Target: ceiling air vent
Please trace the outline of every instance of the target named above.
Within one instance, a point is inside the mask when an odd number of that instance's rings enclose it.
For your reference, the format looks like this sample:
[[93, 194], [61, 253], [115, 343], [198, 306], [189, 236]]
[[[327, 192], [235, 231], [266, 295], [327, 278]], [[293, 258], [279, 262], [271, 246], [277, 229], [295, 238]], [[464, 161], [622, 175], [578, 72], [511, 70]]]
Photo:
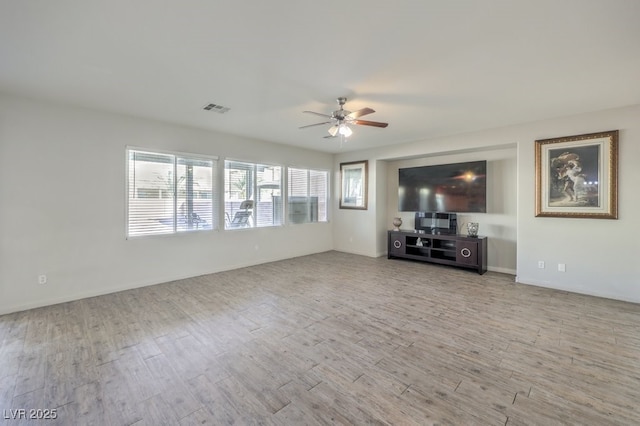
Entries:
[[215, 112], [221, 114], [225, 113], [230, 110], [230, 108], [220, 105], [212, 103], [209, 103], [203, 107], [204, 110], [209, 111]]

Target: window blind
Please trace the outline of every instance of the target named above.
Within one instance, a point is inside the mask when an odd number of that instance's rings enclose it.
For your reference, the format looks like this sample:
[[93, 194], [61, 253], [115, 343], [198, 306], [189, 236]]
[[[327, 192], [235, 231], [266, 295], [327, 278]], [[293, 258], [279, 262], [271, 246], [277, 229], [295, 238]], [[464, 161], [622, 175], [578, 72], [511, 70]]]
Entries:
[[288, 200], [287, 204], [288, 212], [288, 216], [290, 223], [326, 222], [328, 218], [327, 212], [328, 208], [328, 172], [324, 171], [294, 168], [288, 168]]
[[127, 236], [166, 234], [189, 231], [213, 229], [217, 221], [214, 206], [215, 196], [214, 179], [217, 160], [213, 158], [208, 158], [177, 154], [171, 154], [129, 149], [127, 151], [128, 163]]

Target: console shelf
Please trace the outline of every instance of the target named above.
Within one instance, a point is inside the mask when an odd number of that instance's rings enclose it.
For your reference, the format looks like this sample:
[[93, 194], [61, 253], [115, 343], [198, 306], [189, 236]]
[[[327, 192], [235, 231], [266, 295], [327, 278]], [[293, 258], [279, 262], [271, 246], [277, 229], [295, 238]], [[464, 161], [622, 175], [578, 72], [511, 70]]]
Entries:
[[388, 258], [402, 258], [453, 266], [474, 269], [480, 274], [484, 274], [487, 270], [487, 237], [470, 237], [463, 235], [441, 235], [421, 233], [410, 231], [388, 231]]

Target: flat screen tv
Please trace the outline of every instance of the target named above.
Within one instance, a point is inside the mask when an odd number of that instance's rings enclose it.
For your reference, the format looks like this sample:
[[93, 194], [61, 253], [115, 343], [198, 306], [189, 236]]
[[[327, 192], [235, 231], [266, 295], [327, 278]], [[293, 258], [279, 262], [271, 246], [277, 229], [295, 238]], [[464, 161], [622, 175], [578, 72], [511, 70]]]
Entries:
[[470, 162], [405, 168], [399, 169], [398, 207], [399, 211], [428, 212], [486, 213], [486, 160]]

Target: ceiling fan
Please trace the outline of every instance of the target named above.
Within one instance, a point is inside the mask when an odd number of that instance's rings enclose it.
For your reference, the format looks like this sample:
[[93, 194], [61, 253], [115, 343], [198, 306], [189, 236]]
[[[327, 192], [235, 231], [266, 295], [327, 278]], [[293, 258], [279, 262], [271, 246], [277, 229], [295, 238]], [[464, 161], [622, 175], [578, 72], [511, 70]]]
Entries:
[[323, 122], [299, 127], [300, 129], [328, 124], [333, 124], [328, 130], [329, 135], [323, 138], [332, 138], [337, 136], [348, 137], [353, 133], [349, 125], [353, 124], [370, 126], [384, 128], [388, 126], [388, 123], [364, 120], [358, 118], [376, 111], [368, 107], [352, 112], [344, 109], [343, 107], [347, 100], [345, 97], [340, 97], [336, 100], [340, 108], [332, 112], [331, 115], [310, 111], [304, 111], [302, 112], [324, 117], [329, 120]]

